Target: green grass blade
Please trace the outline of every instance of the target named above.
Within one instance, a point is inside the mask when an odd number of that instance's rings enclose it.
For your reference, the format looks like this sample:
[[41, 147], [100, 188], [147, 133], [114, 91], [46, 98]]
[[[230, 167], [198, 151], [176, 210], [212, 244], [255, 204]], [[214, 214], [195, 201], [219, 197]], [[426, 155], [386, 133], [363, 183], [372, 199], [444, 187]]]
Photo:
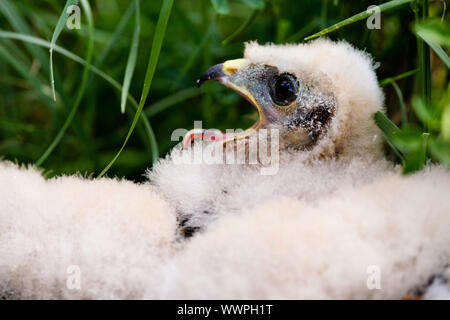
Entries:
[[[21, 8], [24, 12], [23, 16], [22, 13], [16, 6], [14, 2], [10, 0], [0, 0], [0, 11], [6, 18], [13, 28], [16, 31], [26, 35], [32, 35], [32, 31], [25, 18], [24, 17], [27, 13], [29, 17], [30, 14], [33, 18], [36, 14], [33, 7], [28, 11], [23, 9], [28, 7], [26, 6], [21, 6]], [[38, 47], [25, 43], [26, 48], [31, 54], [34, 59], [39, 62], [40, 68], [48, 78], [50, 74], [50, 71], [48, 55], [43, 48]], [[67, 96], [64, 91], [61, 91], [61, 96], [64, 108], [69, 104]], [[62, 78], [55, 71], [55, 79], [57, 83]], [[49, 107], [52, 113], [56, 112], [51, 108], [54, 104], [50, 105], [46, 102]], [[54, 119], [58, 118], [56, 113]], [[35, 19], [32, 20], [39, 24]], [[38, 30], [41, 32], [43, 30]]]
[[121, 112], [124, 113], [126, 105], [127, 97], [134, 72], [136, 64], [138, 47], [139, 46], [140, 24], [140, 0], [135, 0], [135, 12], [136, 16], [135, 27], [133, 35], [132, 42], [128, 59], [122, 88], [121, 101]]
[[191, 54], [184, 65], [180, 72], [178, 73], [177, 77], [172, 86], [170, 90], [172, 92], [180, 86], [180, 82], [185, 76], [189, 70], [193, 65], [197, 58], [204, 49], [204, 48], [208, 42], [211, 38], [213, 33], [213, 28], [210, 28], [203, 37], [200, 43], [199, 44]]
[[[95, 64], [96, 68], [100, 68], [113, 48], [119, 43], [119, 40], [123, 33], [127, 24], [136, 8], [136, 3], [134, 0], [129, 6], [120, 21], [109, 40], [107, 44], [99, 56]], [[139, 132], [143, 138], [144, 143], [148, 146], [149, 153], [152, 157], [155, 149], [157, 149], [156, 140], [152, 127], [145, 114], [141, 114], [142, 126]], [[134, 98], [127, 92], [126, 98], [132, 105], [135, 111], [137, 109], [138, 105]], [[125, 109], [128, 113], [131, 118], [135, 115], [130, 109]], [[124, 92], [121, 86], [114, 86], [121, 91], [121, 95]], [[145, 138], [148, 138], [148, 143], [147, 141]]]
[[232, 34], [222, 41], [222, 45], [226, 45], [230, 43], [232, 41], [248, 27], [254, 20], [259, 12], [260, 11], [256, 9], [252, 11], [252, 12], [247, 18]]
[[[56, 147], [58, 145], [72, 121], [76, 113], [84, 95], [85, 90], [87, 81], [89, 74], [89, 69], [86, 65], [84, 68], [81, 83], [73, 106], [70, 112], [68, 117], [52, 142], [35, 164], [40, 167], [42, 164]], [[88, 0], [81, 0], [81, 3], [86, 15], [88, 24], [89, 35], [88, 39], [87, 56], [86, 62], [90, 63], [93, 53], [93, 46], [94, 42], [93, 37], [93, 18], [91, 8], [89, 4]], [[53, 38], [52, 40], [50, 50], [51, 54], [53, 52], [55, 44]]]
[[[41, 17], [41, 12], [36, 12], [36, 8], [32, 6], [30, 7], [23, 5], [18, 9], [13, 1], [9, 0], [0, 0], [0, 12], [4, 14], [10, 24], [12, 25], [13, 29], [23, 34], [32, 35], [33, 33], [24, 16], [30, 17], [35, 24], [33, 28], [37, 27], [40, 33], [47, 33], [41, 27], [44, 22], [55, 20], [56, 25], [57, 18], [51, 20], [52, 15], [45, 16], [40, 19], [33, 19], [37, 16]], [[50, 71], [48, 54], [41, 48], [24, 43], [28, 50], [32, 55], [32, 57], [38, 61], [43, 71], [48, 78], [50, 75]], [[61, 96], [64, 108], [69, 105], [69, 100], [65, 92], [61, 90]], [[56, 71], [54, 76], [56, 84], [61, 83], [61, 78]], [[22, 15], [22, 10], [24, 14]], [[50, 33], [50, 38], [52, 33]]]
[[404, 102], [403, 94], [402, 94], [401, 90], [395, 81], [391, 83], [394, 88], [395, 91], [399, 100], [399, 102], [401, 113], [402, 125], [406, 125], [408, 121], [407, 118], [406, 110]]
[[[431, 99], [431, 76], [430, 53], [430, 49], [426, 42], [419, 36], [417, 38], [419, 67], [423, 98], [425, 98], [426, 104], [430, 105]], [[428, 0], [417, 0], [417, 5], [415, 9], [415, 18], [417, 24], [420, 21], [426, 21], [428, 17]]]
[[[9, 0], [0, 0], [0, 11], [6, 18], [15, 30], [19, 32], [25, 34], [30, 35], [33, 33], [25, 20], [17, 9], [14, 3]], [[27, 48], [32, 54], [36, 58], [38, 59], [45, 72], [49, 74], [49, 65], [48, 58], [43, 50], [30, 45], [26, 44]]]
[[412, 109], [414, 110], [415, 114], [420, 121], [429, 129], [439, 131], [441, 128], [441, 115], [439, 111], [432, 107], [432, 105], [426, 105], [425, 100], [418, 96], [414, 96], [412, 100]]
[[435, 43], [427, 40], [425, 40], [427, 43], [433, 50], [442, 60], [446, 65], [448, 69], [449, 68], [450, 70], [450, 58], [442, 48], [442, 47]]
[[375, 113], [374, 118], [376, 123], [380, 129], [390, 137], [394, 134], [400, 130], [385, 114], [379, 111]]
[[401, 130], [388, 118], [381, 112], [379, 111], [374, 114], [374, 118], [375, 122], [382, 132], [382, 134], [384, 138], [388, 144], [394, 151], [397, 156], [404, 162], [404, 158], [398, 149], [395, 145], [393, 140], [393, 136], [398, 132]]
[[[59, 53], [68, 58], [82, 65], [87, 67], [91, 71], [103, 79], [120, 92], [123, 90], [119, 82], [95, 66], [92, 65], [80, 57], [61, 47], [57, 45], [54, 46], [54, 51]], [[17, 40], [47, 48], [50, 48], [51, 43], [45, 40], [35, 37], [13, 32], [4, 31], [0, 31], [0, 38]], [[155, 136], [152, 127], [144, 113], [141, 113], [141, 120], [143, 121], [145, 129], [148, 135], [152, 149], [153, 154], [158, 154], [158, 148]], [[138, 104], [134, 97], [128, 94], [128, 100], [137, 111], [138, 108]], [[48, 100], [52, 101], [51, 99]]]
[[265, 5], [265, 0], [242, 0], [240, 1], [244, 3], [251, 8], [260, 10], [264, 9]]
[[[118, 90], [122, 92], [122, 88], [119, 82], [98, 68], [90, 64], [85, 60], [80, 57], [61, 47], [57, 45], [54, 46], [54, 51], [59, 53], [68, 58], [80, 64], [89, 68], [92, 72], [96, 74]], [[4, 31], [0, 31], [0, 38], [11, 39], [17, 40], [47, 48], [50, 48], [51, 43], [45, 40], [32, 36], [24, 35], [19, 33]], [[130, 95], [128, 95], [128, 100], [137, 108], [138, 104], [136, 100]]]
[[30, 74], [29, 69], [25, 65], [23, 61], [19, 61], [16, 55], [10, 53], [11, 50], [7, 50], [4, 46], [0, 44], [0, 56], [6, 61], [20, 74], [26, 79], [44, 100], [48, 106], [55, 116], [55, 107], [53, 102], [49, 96], [44, 93], [42, 84], [37, 78]]
[[419, 69], [414, 69], [396, 76], [384, 79], [379, 82], [379, 86], [382, 87], [393, 82], [403, 79], [416, 74], [417, 72], [418, 74]]
[[[366, 10], [351, 17], [339, 22], [312, 35], [305, 38], [304, 40], [310, 40], [324, 35], [356, 22], [367, 18], [373, 14], [372, 10]], [[404, 4], [409, 3], [416, 0], [394, 0], [382, 4], [378, 6], [381, 12], [389, 10], [395, 8]]]
[[286, 43], [290, 43], [299, 41], [301, 39], [306, 35], [313, 31], [318, 25], [319, 23], [319, 19], [317, 18], [313, 18], [309, 23], [304, 26], [298, 31], [294, 34], [287, 38]]
[[441, 128], [441, 133], [443, 138], [448, 142], [450, 142], [450, 104], [447, 104], [444, 108], [443, 113], [442, 111]]
[[441, 22], [436, 20], [431, 20], [421, 23], [415, 24], [414, 30], [421, 33], [423, 38], [425, 38], [433, 42], [446, 47], [450, 47], [450, 24]]
[[439, 139], [430, 139], [429, 144], [429, 150], [431, 154], [434, 158], [450, 167], [450, 141], [437, 138]]
[[215, 10], [218, 14], [226, 15], [230, 13], [230, 9], [229, 5], [228, 0], [211, 0], [211, 4], [212, 3]]
[[450, 59], [446, 52], [444, 51], [440, 45], [428, 38], [426, 34], [421, 31], [417, 31], [416, 34], [428, 44], [439, 57], [445, 64], [450, 70]]
[[[139, 118], [149, 93], [151, 85], [159, 57], [167, 26], [174, 0], [164, 0], [161, 9], [156, 27], [154, 36], [146, 74], [142, 93], [138, 108], [132, 124], [121, 148], [111, 161], [99, 175], [99, 178], [103, 176], [115, 162], [126, 145], [134, 129]], [[153, 158], [153, 164], [158, 160], [159, 155], [154, 153]]]
[[427, 159], [427, 153], [429, 141], [429, 137], [430, 137], [429, 133], [422, 133], [419, 139], [419, 146], [415, 149], [408, 153], [403, 165], [403, 171], [402, 169], [403, 174], [410, 174], [414, 172], [418, 171], [422, 169], [426, 163]]
[[[98, 68], [86, 62], [87, 61], [69, 51], [57, 45], [54, 46], [54, 51], [59, 53], [68, 58], [84, 66], [86, 66], [93, 72], [108, 82], [116, 88], [121, 89], [121, 85], [115, 80], [110, 76], [102, 71]], [[0, 38], [17, 40], [28, 43], [47, 48], [51, 48], [51, 43], [43, 39], [37, 37], [26, 35], [20, 33], [5, 31], [0, 31]]]
[[163, 99], [153, 104], [146, 108], [145, 113], [149, 119], [150, 118], [159, 113], [167, 109], [184, 101], [196, 97], [205, 92], [200, 89], [196, 88], [190, 88], [178, 92]]
[[54, 75], [53, 66], [53, 49], [55, 44], [67, 21], [69, 15], [67, 12], [68, 7], [77, 4], [78, 0], [67, 0], [66, 4], [60, 17], [57, 24], [51, 40], [50, 55], [49, 66], [50, 64], [50, 79], [53, 99], [56, 101], [56, 95]]
[[95, 64], [96, 67], [101, 67], [103, 64], [106, 58], [113, 48], [119, 43], [119, 39], [123, 33], [124, 30], [133, 13], [134, 11], [135, 13], [135, 2], [131, 2], [130, 6], [128, 8], [122, 17], [113, 34], [105, 47], [99, 56]]

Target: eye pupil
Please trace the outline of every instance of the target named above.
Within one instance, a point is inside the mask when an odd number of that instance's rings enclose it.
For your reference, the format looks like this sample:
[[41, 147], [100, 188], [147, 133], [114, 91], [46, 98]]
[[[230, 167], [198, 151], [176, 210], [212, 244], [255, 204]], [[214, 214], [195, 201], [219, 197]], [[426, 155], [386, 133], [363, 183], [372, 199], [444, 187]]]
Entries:
[[292, 83], [287, 80], [284, 79], [280, 81], [277, 81], [276, 90], [277, 97], [281, 100], [284, 100], [288, 98], [292, 95], [295, 94], [294, 89], [292, 85]]
[[282, 74], [276, 79], [274, 84], [272, 88], [272, 97], [275, 103], [279, 105], [286, 105], [295, 100], [298, 87], [297, 81], [296, 81], [295, 77], [289, 74]]

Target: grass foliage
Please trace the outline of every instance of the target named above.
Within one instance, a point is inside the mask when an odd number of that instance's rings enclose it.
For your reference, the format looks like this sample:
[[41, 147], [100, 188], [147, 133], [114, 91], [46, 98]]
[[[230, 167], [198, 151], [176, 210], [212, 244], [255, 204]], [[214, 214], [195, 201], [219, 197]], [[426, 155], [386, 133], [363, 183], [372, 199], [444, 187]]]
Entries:
[[[34, 163], [47, 170], [48, 176], [79, 171], [141, 180], [144, 169], [166, 154], [175, 143], [169, 139], [175, 128], [192, 128], [194, 120], [202, 119], [204, 128], [247, 128], [258, 118], [256, 112], [235, 93], [213, 84], [196, 89], [196, 80], [211, 65], [242, 56], [243, 42], [250, 40], [279, 43], [300, 42], [322, 36], [345, 40], [371, 53], [379, 64], [377, 74], [385, 91], [387, 114], [377, 113], [373, 118], [383, 131], [389, 158], [402, 164], [405, 174], [419, 170], [429, 161], [450, 165], [450, 104], [449, 67], [450, 27], [444, 1], [410, 0], [376, 1], [358, 1], [218, 0], [203, 1], [183, 0], [134, 1], [116, 0], [56, 0], [26, 1], [0, 0], [0, 157], [24, 163]], [[64, 23], [68, 19], [67, 7], [75, 3], [81, 7], [81, 30], [69, 30]], [[381, 13], [381, 29], [368, 30], [366, 20], [373, 12], [366, 9], [371, 5], [379, 5]]]

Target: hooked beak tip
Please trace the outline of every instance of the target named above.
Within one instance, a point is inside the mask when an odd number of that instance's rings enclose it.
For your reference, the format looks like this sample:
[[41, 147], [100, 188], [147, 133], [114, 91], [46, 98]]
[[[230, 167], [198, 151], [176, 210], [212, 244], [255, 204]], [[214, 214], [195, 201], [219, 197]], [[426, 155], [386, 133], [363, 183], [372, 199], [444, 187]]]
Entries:
[[223, 77], [225, 76], [225, 74], [223, 70], [223, 64], [217, 64], [206, 71], [197, 82], [197, 86], [200, 87], [205, 82], [209, 80], [218, 80]]

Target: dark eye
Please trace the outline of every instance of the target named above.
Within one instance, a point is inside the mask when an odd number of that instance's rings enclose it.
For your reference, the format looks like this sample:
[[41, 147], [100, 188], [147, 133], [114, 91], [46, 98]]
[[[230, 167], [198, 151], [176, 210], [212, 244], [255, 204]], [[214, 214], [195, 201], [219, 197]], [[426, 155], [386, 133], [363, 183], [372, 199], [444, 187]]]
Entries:
[[297, 95], [298, 87], [298, 83], [296, 79], [293, 75], [285, 73], [278, 76], [274, 79], [271, 88], [271, 95], [274, 102], [279, 105], [283, 106], [287, 105], [296, 99]]

